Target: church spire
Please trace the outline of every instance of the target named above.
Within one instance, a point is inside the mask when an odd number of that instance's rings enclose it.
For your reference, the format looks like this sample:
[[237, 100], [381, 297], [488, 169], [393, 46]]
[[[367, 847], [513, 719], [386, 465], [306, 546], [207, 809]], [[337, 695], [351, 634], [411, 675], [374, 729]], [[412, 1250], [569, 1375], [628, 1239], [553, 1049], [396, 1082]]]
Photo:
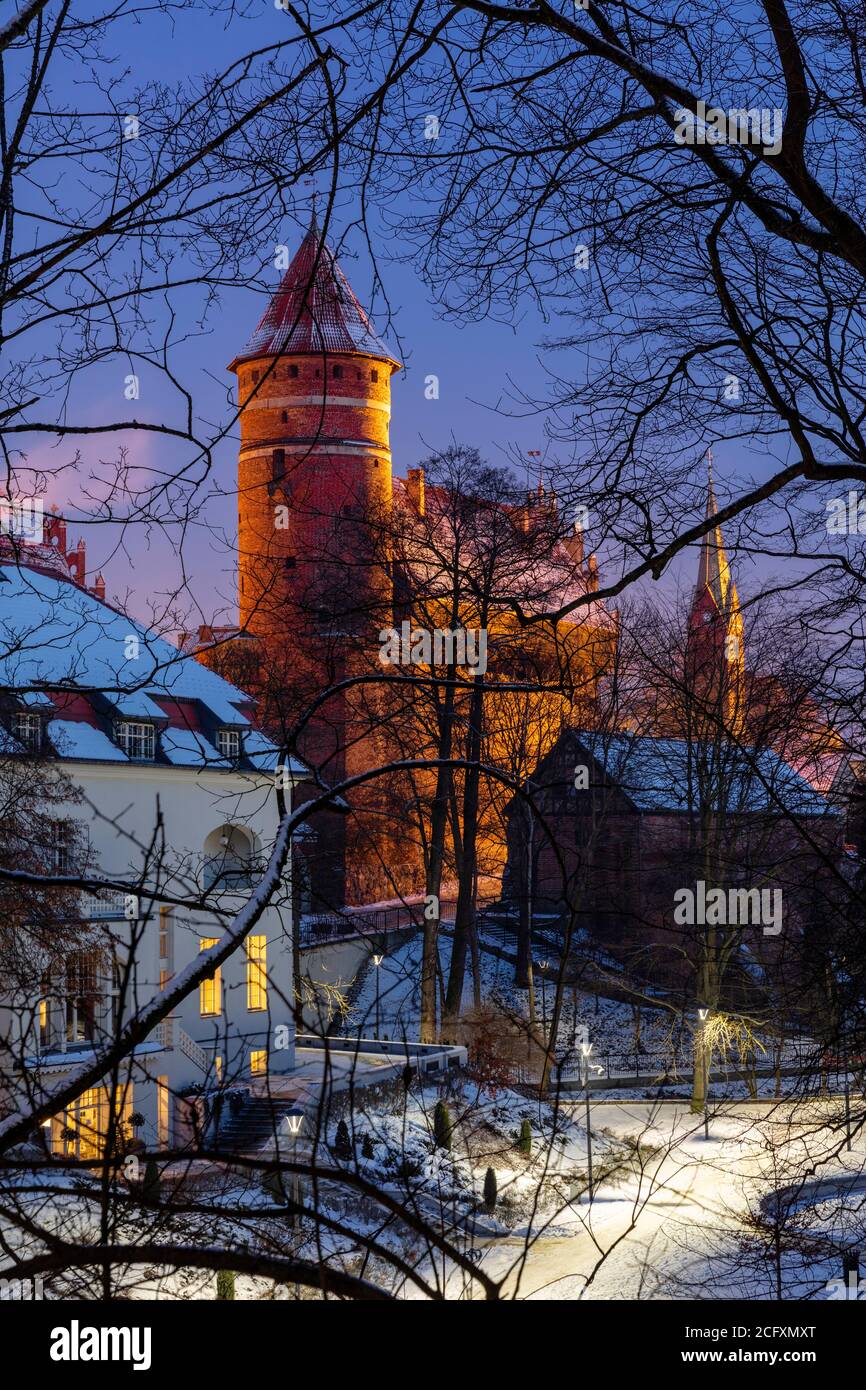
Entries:
[[[743, 627], [738, 595], [725, 547], [721, 525], [717, 522], [704, 536], [701, 543], [697, 579], [688, 623], [687, 662], [695, 687], [702, 697], [714, 703], [720, 698], [723, 705], [723, 717], [728, 727], [739, 728], [742, 718], [742, 694], [744, 671]], [[705, 519], [710, 522], [718, 517], [718, 510], [714, 488], [712, 450], [707, 450], [707, 496]]]

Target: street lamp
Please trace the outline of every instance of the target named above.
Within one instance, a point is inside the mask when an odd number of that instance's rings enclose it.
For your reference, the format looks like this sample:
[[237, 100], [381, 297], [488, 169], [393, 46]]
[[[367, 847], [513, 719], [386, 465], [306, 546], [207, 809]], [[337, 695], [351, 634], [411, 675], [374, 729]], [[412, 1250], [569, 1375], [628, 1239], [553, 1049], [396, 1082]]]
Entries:
[[709, 1140], [708, 1123], [708, 1065], [706, 1031], [706, 1026], [710, 1011], [708, 1007], [698, 1008], [698, 1015], [701, 1025], [701, 1048], [703, 1079], [704, 1119], [704, 1134], [705, 1140]]
[[385, 956], [380, 953], [373, 953], [372, 958], [375, 969], [376, 997], [375, 1010], [375, 1036], [378, 1040], [380, 1032], [380, 968]]
[[[292, 1158], [293, 1164], [297, 1164], [297, 1145], [304, 1126], [305, 1114], [301, 1108], [294, 1106], [288, 1110], [285, 1116], [286, 1127], [292, 1140]], [[299, 1175], [293, 1171], [291, 1183], [291, 1198], [292, 1204], [291, 1229], [296, 1232], [300, 1226], [301, 1187]], [[296, 1300], [300, 1300], [300, 1284], [296, 1281], [295, 1290]]]
[[588, 1171], [588, 1199], [591, 1204], [593, 1193], [592, 1141], [591, 1134], [591, 1124], [589, 1094], [589, 1078], [590, 1070], [589, 1059], [594, 1045], [590, 1042], [582, 1042], [580, 1046], [583, 1062], [587, 1145]]

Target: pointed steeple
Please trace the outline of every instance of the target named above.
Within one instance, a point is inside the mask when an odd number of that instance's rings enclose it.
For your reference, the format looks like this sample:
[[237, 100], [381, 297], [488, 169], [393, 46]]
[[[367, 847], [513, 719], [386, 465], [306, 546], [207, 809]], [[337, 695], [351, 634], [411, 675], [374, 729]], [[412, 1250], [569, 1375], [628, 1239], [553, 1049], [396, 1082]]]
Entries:
[[[743, 640], [743, 624], [738, 595], [725, 548], [721, 527], [717, 522], [702, 538], [697, 580], [689, 618], [687, 646], [687, 668], [696, 689], [708, 703], [708, 708], [721, 699], [723, 717], [729, 728], [737, 732], [743, 724], [742, 695], [745, 670]], [[712, 472], [712, 450], [707, 451], [708, 474], [706, 520], [713, 521], [718, 515]]]
[[355, 353], [376, 357], [397, 367], [401, 365], [375, 332], [365, 311], [353, 292], [331, 249], [321, 235], [314, 205], [310, 226], [256, 329], [229, 369], [250, 358], [324, 352]]
[[[734, 606], [738, 606], [738, 598], [725, 548], [721, 527], [718, 523], [713, 529], [705, 534], [701, 543], [699, 566], [695, 594], [695, 606], [699, 603], [703, 595], [709, 594], [719, 614], [726, 616]], [[707, 452], [708, 486], [705, 519], [710, 520], [718, 515], [712, 472], [713, 455], [710, 448]]]

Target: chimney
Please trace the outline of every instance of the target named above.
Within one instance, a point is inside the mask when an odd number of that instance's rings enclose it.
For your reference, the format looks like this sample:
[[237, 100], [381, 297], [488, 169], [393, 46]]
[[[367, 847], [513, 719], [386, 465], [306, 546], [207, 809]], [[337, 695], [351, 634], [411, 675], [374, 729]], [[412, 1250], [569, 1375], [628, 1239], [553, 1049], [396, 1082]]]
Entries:
[[584, 546], [583, 529], [580, 521], [574, 521], [573, 533], [563, 538], [563, 546], [572, 564], [582, 574], [584, 565]]
[[406, 491], [408, 497], [417, 514], [422, 518], [425, 514], [425, 481], [423, 468], [418, 467], [407, 470]]
[[590, 592], [597, 592], [598, 588], [598, 564], [597, 557], [592, 553], [587, 560], [587, 590]]
[[52, 505], [49, 515], [45, 518], [44, 529], [44, 538], [46, 543], [57, 549], [62, 556], [66, 559], [66, 524], [64, 519], [57, 515], [56, 506]]

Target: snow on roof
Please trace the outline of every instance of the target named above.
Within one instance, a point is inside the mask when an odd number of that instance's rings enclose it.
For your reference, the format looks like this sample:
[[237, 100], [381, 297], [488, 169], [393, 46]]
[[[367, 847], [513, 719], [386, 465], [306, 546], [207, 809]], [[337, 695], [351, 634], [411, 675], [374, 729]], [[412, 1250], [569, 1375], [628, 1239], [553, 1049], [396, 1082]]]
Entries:
[[158, 720], [163, 721], [167, 718], [164, 710], [158, 705], [142, 690], [137, 690], [131, 692], [112, 695], [112, 702], [117, 710], [124, 718], [133, 719]]
[[781, 808], [795, 815], [820, 815], [834, 813], [827, 800], [770, 748], [756, 751], [727, 742], [702, 752], [701, 745], [686, 740], [624, 734], [612, 736], [575, 731], [575, 739], [620, 787], [639, 810], [681, 811], [697, 805], [702, 796], [723, 794], [727, 809], [736, 813], [774, 811]]
[[122, 749], [114, 743], [99, 729], [82, 721], [57, 720], [48, 721], [47, 736], [60, 756], [87, 761], [109, 761], [125, 763], [129, 761]]
[[161, 749], [172, 764], [180, 766], [197, 766], [201, 764], [225, 768], [231, 765], [204, 736], [190, 729], [170, 728], [164, 731], [161, 737]]
[[[127, 718], [166, 722], [166, 713], [155, 700], [197, 701], [216, 723], [243, 727], [259, 755], [269, 749], [272, 767], [277, 750], [263, 734], [254, 731], [241, 707], [250, 703], [249, 696], [187, 654], [69, 580], [0, 561], [0, 573], [5, 581], [0, 588], [0, 687], [22, 692], [22, 700], [33, 706], [53, 704], [45, 690], [67, 690], [72, 694], [101, 694]], [[48, 736], [60, 756], [127, 763], [125, 755], [100, 728], [86, 722], [58, 719], [49, 721]], [[228, 766], [211, 744], [200, 734], [187, 739], [188, 729], [172, 729], [170, 761], [185, 765], [202, 761], [201, 754], [191, 757], [193, 748], [201, 748], [207, 763]], [[291, 767], [300, 775], [307, 769], [295, 759]]]
[[251, 730], [243, 734], [243, 747], [246, 758], [260, 771], [273, 772], [277, 765], [278, 749], [268, 738], [258, 731]]
[[68, 685], [101, 692], [114, 701], [123, 692], [127, 700], [144, 708], [141, 695], [202, 701], [218, 718], [234, 723], [248, 723], [238, 707], [249, 699], [229, 683], [146, 628], [70, 582], [24, 568], [5, 566], [3, 572], [9, 582], [0, 589], [0, 614], [3, 636], [0, 645], [0, 683], [7, 688]]

